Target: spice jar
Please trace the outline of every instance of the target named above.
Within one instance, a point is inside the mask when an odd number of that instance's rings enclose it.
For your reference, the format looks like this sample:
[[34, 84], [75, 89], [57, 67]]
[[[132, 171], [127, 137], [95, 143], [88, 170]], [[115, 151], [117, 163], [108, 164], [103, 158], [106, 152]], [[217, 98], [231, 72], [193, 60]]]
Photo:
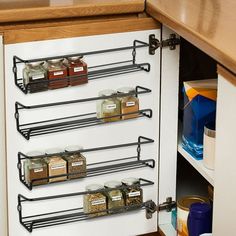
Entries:
[[66, 153], [64, 159], [67, 161], [67, 167], [68, 179], [74, 179], [87, 176], [86, 175], [86, 158], [78, 151], [82, 149], [82, 147], [78, 146], [69, 146], [65, 148], [65, 151], [67, 152], [71, 152], [67, 154]]
[[84, 196], [84, 212], [86, 213], [90, 213], [97, 212], [93, 214], [89, 214], [89, 217], [92, 217], [99, 216], [107, 214], [107, 212], [106, 211], [102, 212], [98, 212], [98, 211], [102, 211], [107, 209], [106, 204], [106, 196], [102, 193], [98, 191], [104, 190], [103, 189], [103, 186], [98, 184], [91, 184], [86, 187], [86, 191], [97, 191], [99, 192], [93, 193], [89, 193], [85, 195]]
[[124, 190], [125, 198], [125, 202], [126, 206], [132, 206], [139, 205], [143, 203], [143, 191], [138, 184], [139, 184], [139, 179], [135, 178], [125, 178], [127, 179], [123, 179], [122, 182], [126, 188]]
[[[110, 97], [112, 98], [107, 98], [102, 101], [101, 104], [101, 118], [105, 118], [106, 119], [102, 119], [106, 122], [111, 122], [120, 120], [120, 103], [119, 99], [115, 97]], [[111, 96], [116, 94], [117, 93], [113, 90], [104, 90], [99, 93], [103, 95], [101, 96]], [[114, 117], [109, 117], [111, 116], [116, 116]]]
[[23, 83], [25, 88], [31, 93], [37, 92], [44, 91], [48, 89], [48, 85], [47, 72], [45, 68], [43, 66], [44, 62], [35, 62], [33, 63], [27, 63], [24, 69], [23, 70]]
[[[36, 159], [26, 159], [24, 162], [24, 174], [25, 180], [28, 185], [32, 184], [33, 186], [38, 185], [42, 185], [47, 183], [48, 181], [47, 179], [43, 180], [32, 181], [34, 180], [42, 178], [46, 178], [48, 177], [47, 164], [43, 161], [45, 160], [37, 158], [39, 159], [34, 158]], [[33, 152], [27, 153], [26, 155], [30, 157], [43, 156], [43, 153], [41, 152], [35, 151]]]
[[[121, 182], [115, 181], [109, 181], [104, 184], [105, 188], [112, 189], [108, 191], [107, 192], [107, 206], [108, 210], [120, 208], [125, 206], [123, 195], [121, 190], [119, 189], [114, 189], [122, 186]], [[111, 212], [113, 211], [109, 211], [109, 213]], [[121, 209], [119, 210], [124, 210], [122, 209]]]
[[[139, 114], [139, 99], [133, 95], [128, 95], [124, 97], [120, 97], [120, 103], [121, 101], [120, 107], [121, 105], [121, 114], [133, 113], [135, 114], [125, 115], [121, 116], [122, 120], [134, 118], [137, 118]], [[133, 88], [128, 87], [124, 87], [117, 90], [118, 93], [127, 94], [134, 92], [136, 90]]]
[[54, 89], [66, 87], [68, 86], [68, 79], [66, 78], [68, 75], [67, 67], [63, 64], [64, 59], [52, 59], [54, 60], [49, 60], [48, 63], [47, 67], [48, 73], [49, 87], [50, 89]]
[[70, 78], [70, 85], [73, 86], [79, 85], [83, 84], [88, 83], [88, 75], [87, 64], [82, 60], [83, 56], [77, 56], [73, 57], [69, 57], [67, 58], [68, 62], [68, 68], [69, 76], [73, 76], [73, 78]]
[[[60, 154], [55, 154], [56, 153], [60, 153], [64, 152], [60, 149], [50, 149], [46, 151], [46, 154], [50, 155], [53, 154], [52, 156], [46, 158], [45, 160], [48, 165], [48, 173], [49, 177], [57, 176], [60, 175], [67, 174], [67, 164]], [[51, 178], [49, 180], [49, 182], [55, 182], [62, 181], [67, 179], [67, 176], [61, 176], [63, 177], [59, 177]]]

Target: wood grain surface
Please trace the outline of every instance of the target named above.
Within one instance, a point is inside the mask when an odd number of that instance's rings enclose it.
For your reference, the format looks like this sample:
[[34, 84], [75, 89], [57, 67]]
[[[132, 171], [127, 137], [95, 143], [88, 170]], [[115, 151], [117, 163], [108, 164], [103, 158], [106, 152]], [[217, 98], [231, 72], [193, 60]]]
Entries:
[[0, 0], [0, 23], [5, 22], [10, 22], [25, 21], [45, 19], [53, 19], [71, 17], [93, 16], [100, 15], [120, 14], [131, 13], [144, 12], [144, 0]]
[[236, 74], [231, 73], [231, 72], [222, 66], [221, 65], [217, 65], [217, 70], [218, 74], [219, 74], [225, 78], [223, 79], [225, 79], [235, 86], [236, 86]]
[[235, 30], [236, 16], [235, 12], [236, 6], [236, 0], [178, 0], [147, 0], [147, 4], [146, 11], [153, 17], [169, 27], [193, 44], [205, 52], [230, 70], [236, 73], [236, 28]]

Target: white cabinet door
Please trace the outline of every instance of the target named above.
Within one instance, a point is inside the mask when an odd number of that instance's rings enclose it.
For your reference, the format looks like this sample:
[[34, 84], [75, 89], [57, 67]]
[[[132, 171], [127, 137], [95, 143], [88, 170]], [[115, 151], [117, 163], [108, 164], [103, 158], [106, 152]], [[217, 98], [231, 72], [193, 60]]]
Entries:
[[[217, 114], [216, 137], [216, 153], [215, 168], [214, 201], [213, 231], [213, 236], [230, 235], [235, 235], [236, 229], [235, 220], [236, 208], [233, 202], [236, 197], [236, 193], [235, 189], [236, 183], [236, 174], [235, 167], [236, 163], [235, 154], [235, 144], [236, 122], [235, 124], [236, 116], [236, 110], [234, 102], [236, 98], [236, 82], [235, 84], [236, 77], [228, 72], [224, 74], [225, 78], [221, 75], [219, 75], [218, 80]], [[233, 80], [233, 83], [229, 82]]]

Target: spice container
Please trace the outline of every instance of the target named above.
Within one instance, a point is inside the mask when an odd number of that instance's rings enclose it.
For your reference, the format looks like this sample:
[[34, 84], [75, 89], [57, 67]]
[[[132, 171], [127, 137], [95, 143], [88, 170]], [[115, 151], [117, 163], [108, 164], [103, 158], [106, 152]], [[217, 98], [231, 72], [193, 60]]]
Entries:
[[[120, 103], [121, 109], [121, 114], [134, 113], [134, 114], [127, 115], [121, 116], [122, 120], [134, 118], [137, 118], [139, 114], [139, 99], [133, 95], [128, 95], [124, 97], [120, 97], [120, 99], [121, 105]], [[131, 93], [135, 91], [135, 89], [130, 87], [124, 87], [117, 90], [118, 93], [127, 94]]]
[[[60, 175], [67, 174], [67, 164], [60, 154], [56, 154], [49, 157], [45, 157], [47, 158], [45, 160], [48, 165], [48, 173], [49, 177]], [[59, 177], [51, 178], [49, 180], [49, 182], [55, 182], [62, 181], [67, 179], [67, 176], [61, 176], [63, 177]], [[50, 155], [56, 153], [62, 153], [63, 151], [59, 149], [50, 149], [46, 151], [46, 154]]]
[[[48, 73], [49, 87], [50, 89], [54, 89], [66, 87], [68, 86], [68, 79], [65, 78], [69, 75], [68, 74], [67, 67], [63, 64], [64, 59], [52, 59], [54, 60], [49, 60], [48, 63], [47, 67]], [[54, 80], [56, 81], [53, 81]]]
[[216, 134], [215, 127], [215, 122], [212, 122], [207, 124], [204, 126], [204, 130], [203, 147], [203, 163], [206, 168], [214, 170], [215, 158], [215, 138]]
[[73, 78], [70, 78], [70, 85], [73, 86], [79, 85], [83, 84], [88, 83], [88, 75], [87, 64], [82, 60], [83, 56], [78, 56], [74, 57], [69, 57], [67, 58], [68, 62], [68, 68], [69, 76], [73, 76]]
[[[120, 208], [125, 206], [123, 195], [121, 190], [119, 189], [114, 189], [122, 186], [121, 182], [115, 181], [109, 181], [104, 184], [105, 188], [112, 189], [108, 191], [107, 192], [107, 206], [108, 210]], [[113, 211], [109, 211], [109, 213], [111, 212]], [[119, 209], [122, 210], [124, 209]]]
[[177, 228], [178, 236], [189, 236], [188, 231], [187, 225], [187, 221], [189, 213], [189, 209], [192, 204], [195, 203], [209, 203], [208, 199], [200, 196], [185, 196], [187, 197], [180, 198], [177, 202]]
[[127, 179], [123, 179], [122, 182], [126, 188], [124, 190], [125, 202], [126, 206], [132, 206], [139, 205], [143, 203], [143, 191], [138, 184], [139, 184], [139, 179], [135, 178], [125, 178]]
[[[105, 118], [103, 120], [106, 122], [111, 122], [120, 120], [120, 103], [119, 99], [115, 97], [110, 97], [112, 98], [107, 98], [102, 101], [101, 104], [101, 118]], [[111, 96], [116, 94], [117, 93], [113, 90], [104, 90], [99, 93], [102, 94], [102, 96]], [[114, 117], [109, 117], [111, 116], [116, 116]]]
[[86, 159], [81, 153], [77, 152], [83, 148], [79, 146], [69, 146], [65, 148], [66, 153], [67, 152], [71, 152], [64, 156], [64, 158], [67, 162], [67, 173], [72, 175], [70, 175], [69, 174], [68, 179], [74, 179], [87, 176], [86, 175]]
[[[43, 159], [26, 159], [24, 162], [24, 172], [25, 180], [28, 185], [32, 184], [33, 186], [47, 184], [48, 180], [47, 179], [43, 180], [32, 181], [34, 180], [42, 178], [47, 178], [48, 176], [47, 165]], [[39, 156], [43, 155], [43, 153], [36, 151], [28, 153], [27, 152], [27, 156], [32, 157]]]
[[43, 67], [44, 62], [36, 62], [34, 63], [28, 63], [23, 70], [23, 83], [25, 87], [26, 88], [27, 88], [30, 93], [38, 92], [47, 90], [48, 88], [47, 70]]
[[91, 184], [86, 187], [86, 191], [97, 191], [99, 192], [93, 193], [89, 193], [85, 195], [84, 196], [84, 212], [86, 213], [90, 213], [97, 212], [93, 214], [89, 214], [89, 217], [92, 217], [99, 216], [107, 214], [107, 212], [99, 212], [97, 211], [102, 211], [107, 209], [106, 196], [102, 193], [98, 191], [104, 190], [103, 189], [103, 186], [98, 184]]

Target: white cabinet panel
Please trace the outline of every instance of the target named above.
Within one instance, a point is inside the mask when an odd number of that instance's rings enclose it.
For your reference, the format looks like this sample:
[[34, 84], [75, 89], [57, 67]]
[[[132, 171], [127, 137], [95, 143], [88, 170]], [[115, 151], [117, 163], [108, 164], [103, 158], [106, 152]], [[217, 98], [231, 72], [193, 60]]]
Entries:
[[[109, 180], [120, 180], [125, 177], [141, 177], [154, 181], [156, 185], [144, 187], [144, 200], [152, 200], [158, 203], [158, 173], [159, 165], [158, 161], [159, 133], [159, 119], [160, 67], [160, 50], [157, 50], [154, 56], [148, 55], [148, 48], [142, 48], [137, 50], [137, 62], [148, 62], [152, 65], [150, 73], [139, 72], [91, 81], [86, 85], [27, 95], [23, 94], [15, 85], [12, 71], [14, 55], [27, 59], [60, 55], [88, 51], [99, 50], [130, 45], [136, 39], [148, 42], [149, 34], [155, 34], [157, 38], [161, 38], [159, 30], [145, 31], [97, 36], [35, 42], [10, 45], [5, 46], [6, 94], [6, 110], [8, 177], [9, 231], [9, 236], [26, 236], [30, 234], [19, 223], [17, 208], [17, 197], [19, 193], [31, 198], [83, 191], [86, 185], [93, 183], [103, 183]], [[54, 147], [64, 147], [70, 144], [78, 144], [88, 148], [117, 144], [135, 141], [141, 135], [154, 139], [155, 143], [143, 148], [143, 155], [147, 158], [152, 158], [156, 160], [156, 169], [147, 168], [134, 170], [75, 181], [39, 187], [29, 191], [19, 180], [17, 166], [17, 154], [20, 150], [25, 153], [34, 150], [43, 150]], [[26, 105], [31, 105], [71, 100], [97, 96], [99, 91], [106, 88], [116, 89], [125, 86], [134, 87], [138, 85], [152, 89], [152, 93], [140, 95], [140, 102], [141, 108], [151, 108], [154, 116], [150, 119], [143, 118], [126, 121], [53, 134], [38, 136], [27, 141], [17, 132], [14, 117], [16, 100]], [[34, 236], [56, 235], [61, 236], [68, 235], [73, 236], [77, 235], [90, 236], [94, 234], [101, 236], [137, 235], [157, 231], [157, 214], [154, 214], [152, 219], [146, 220], [144, 211], [137, 212], [87, 221], [40, 229], [33, 231]], [[94, 102], [83, 103], [85, 104], [61, 106], [52, 111], [50, 108], [39, 109], [35, 112], [26, 111], [23, 122], [28, 122], [32, 120], [74, 114], [78, 111], [85, 112], [95, 111], [96, 107]], [[125, 58], [132, 59], [131, 51], [125, 51], [84, 57], [89, 66], [124, 60]], [[45, 209], [50, 210], [59, 205], [59, 209], [64, 209], [83, 204], [81, 197], [72, 201], [62, 200], [45, 205], [41, 204], [28, 208], [27, 214], [43, 213]], [[88, 161], [96, 161], [108, 154], [98, 153], [88, 158]], [[113, 158], [110, 151], [106, 158]]]

